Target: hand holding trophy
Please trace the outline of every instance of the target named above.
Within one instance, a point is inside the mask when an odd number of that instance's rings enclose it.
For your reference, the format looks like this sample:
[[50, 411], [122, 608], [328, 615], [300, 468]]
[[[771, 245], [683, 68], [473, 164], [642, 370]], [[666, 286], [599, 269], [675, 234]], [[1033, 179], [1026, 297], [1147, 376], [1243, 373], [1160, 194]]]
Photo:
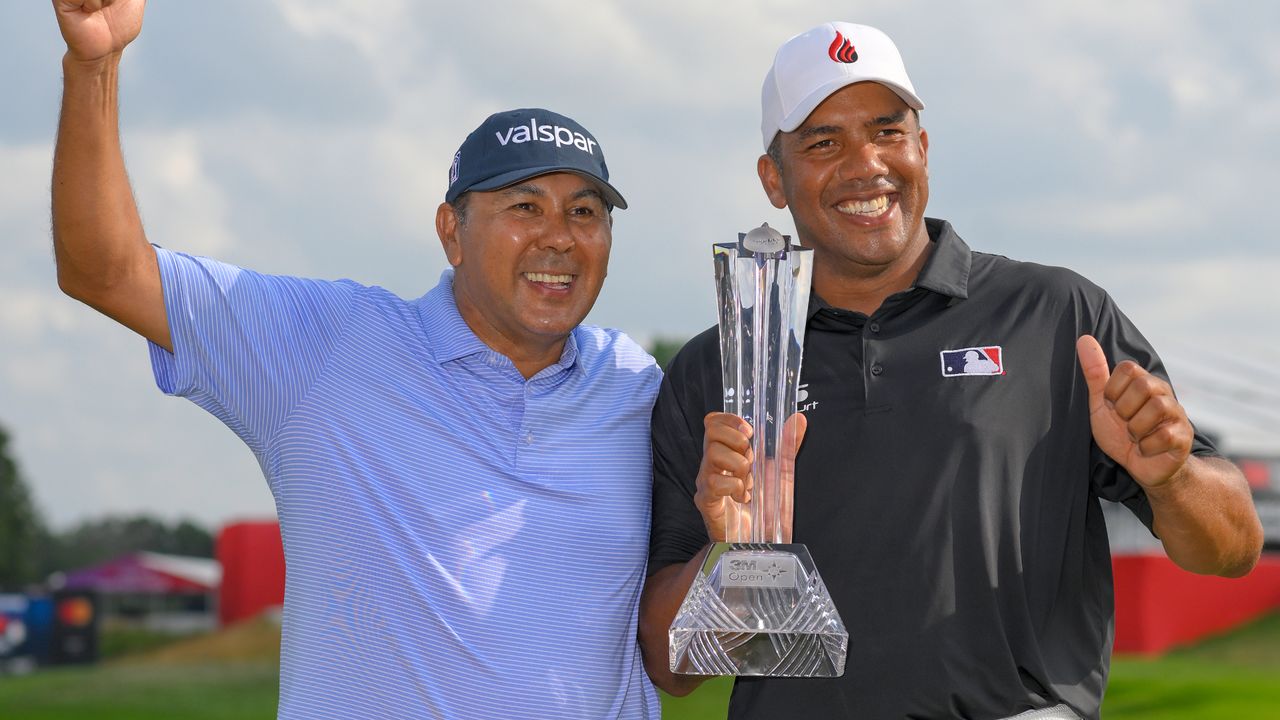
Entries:
[[791, 540], [795, 453], [803, 434], [804, 420], [795, 410], [812, 268], [812, 251], [792, 246], [789, 239], [766, 225], [739, 236], [739, 241], [714, 246], [725, 413], [742, 417], [749, 425], [751, 469], [748, 485], [736, 494], [746, 502], [723, 498], [724, 537], [716, 540], [684, 600], [669, 631], [670, 669], [681, 674], [766, 676], [833, 677], [843, 675], [848, 635], [807, 549]]

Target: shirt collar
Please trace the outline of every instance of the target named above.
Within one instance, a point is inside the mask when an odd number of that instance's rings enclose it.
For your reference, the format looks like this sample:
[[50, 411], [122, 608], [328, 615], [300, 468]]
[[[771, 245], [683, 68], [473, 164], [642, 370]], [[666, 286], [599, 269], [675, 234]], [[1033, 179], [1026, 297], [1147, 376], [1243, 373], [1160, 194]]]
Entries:
[[[476, 355], [483, 355], [492, 359], [501, 358], [510, 364], [509, 358], [494, 350], [477, 337], [458, 311], [453, 291], [453, 268], [447, 268], [442, 272], [438, 284], [422, 298], [419, 304], [419, 315], [429, 346], [429, 350], [437, 362], [441, 364]], [[579, 354], [577, 335], [581, 328], [575, 327], [566, 340], [559, 361], [536, 374], [531, 380], [535, 380], [563, 370], [573, 369]]]
[[926, 227], [931, 241], [936, 244], [922, 271], [913, 285], [957, 299], [965, 299], [969, 296], [967, 288], [971, 269], [972, 253], [969, 247], [956, 233], [948, 221], [931, 218], [925, 218]]
[[[972, 250], [959, 236], [947, 220], [924, 218], [929, 237], [934, 246], [930, 255], [912, 287], [923, 288], [959, 300], [965, 299], [969, 296], [967, 288], [971, 268]], [[823, 308], [837, 310], [811, 291], [807, 317], [811, 319]]]

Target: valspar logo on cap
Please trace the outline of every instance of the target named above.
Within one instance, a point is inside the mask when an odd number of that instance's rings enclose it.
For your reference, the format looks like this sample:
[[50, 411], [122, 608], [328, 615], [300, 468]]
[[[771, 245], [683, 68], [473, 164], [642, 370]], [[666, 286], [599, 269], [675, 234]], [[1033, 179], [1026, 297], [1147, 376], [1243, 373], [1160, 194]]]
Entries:
[[835, 37], [828, 50], [828, 55], [833, 61], [847, 64], [855, 62], [859, 59], [855, 47], [849, 39], [845, 38], [841, 32], [837, 31]]
[[597, 144], [594, 139], [568, 128], [557, 125], [539, 125], [536, 118], [531, 118], [528, 124], [509, 127], [505, 132], [498, 131], [494, 133], [502, 147], [512, 143], [517, 144], [529, 142], [541, 142], [554, 143], [557, 148], [567, 145], [571, 145], [592, 155]]
[[626, 201], [609, 182], [609, 175], [603, 148], [587, 129], [571, 118], [542, 108], [521, 108], [492, 114], [465, 138], [459, 150], [461, 159], [451, 170], [451, 182], [445, 196], [446, 202], [453, 203], [464, 192], [497, 190], [535, 177], [560, 172], [576, 173], [592, 182], [610, 208], [627, 208]]

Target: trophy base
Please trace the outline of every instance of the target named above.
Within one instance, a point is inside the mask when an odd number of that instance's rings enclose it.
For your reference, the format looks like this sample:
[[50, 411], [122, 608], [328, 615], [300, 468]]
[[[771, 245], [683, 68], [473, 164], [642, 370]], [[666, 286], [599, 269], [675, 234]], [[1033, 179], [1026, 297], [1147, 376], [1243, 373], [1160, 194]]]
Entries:
[[713, 546], [682, 603], [669, 632], [669, 667], [678, 674], [790, 677], [840, 677], [844, 671], [849, 636], [805, 546], [798, 544], [717, 543]]

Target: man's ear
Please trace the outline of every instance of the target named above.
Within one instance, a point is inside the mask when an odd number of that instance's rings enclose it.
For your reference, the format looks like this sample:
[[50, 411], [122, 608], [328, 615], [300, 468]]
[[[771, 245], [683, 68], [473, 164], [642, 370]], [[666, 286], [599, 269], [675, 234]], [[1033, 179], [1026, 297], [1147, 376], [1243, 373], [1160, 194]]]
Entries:
[[767, 153], [760, 156], [757, 162], [757, 171], [764, 190], [773, 206], [779, 209], [785, 208], [787, 204], [783, 190], [780, 171], [773, 159]]
[[462, 263], [462, 246], [458, 233], [460, 224], [453, 206], [446, 202], [440, 204], [437, 210], [435, 225], [438, 235], [447, 259], [451, 266], [456, 267]]
[[928, 153], [929, 143], [928, 134], [926, 130], [922, 128], [919, 129], [920, 142], [924, 161], [924, 165], [927, 170], [928, 167]]

